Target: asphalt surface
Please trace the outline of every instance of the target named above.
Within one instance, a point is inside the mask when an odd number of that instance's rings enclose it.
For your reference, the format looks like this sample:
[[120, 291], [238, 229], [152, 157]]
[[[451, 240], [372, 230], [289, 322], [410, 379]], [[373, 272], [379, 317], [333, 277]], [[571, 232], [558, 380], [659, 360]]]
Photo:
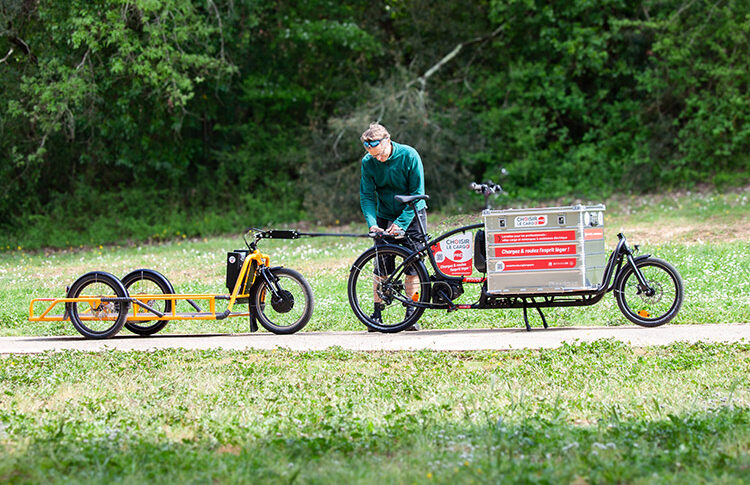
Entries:
[[32, 337], [0, 337], [0, 354], [23, 353], [37, 353], [49, 351], [75, 350], [89, 352], [112, 350], [129, 351], [150, 351], [175, 348], [192, 349], [270, 350], [280, 348], [298, 351], [323, 350], [335, 347], [358, 351], [409, 351], [426, 349], [444, 351], [534, 349], [559, 347], [565, 343], [572, 344], [607, 339], [615, 339], [637, 347], [667, 345], [676, 342], [741, 342], [750, 343], [750, 324], [669, 325], [653, 328], [631, 326], [609, 327], [569, 327], [533, 328], [529, 333], [524, 328], [502, 329], [470, 329], [424, 330], [394, 334], [369, 333], [365, 331], [329, 332], [302, 332], [286, 336], [262, 332], [242, 334], [201, 334], [197, 335], [159, 334], [152, 337], [141, 337], [129, 334], [126, 330], [116, 337], [106, 340], [89, 340], [76, 336]]

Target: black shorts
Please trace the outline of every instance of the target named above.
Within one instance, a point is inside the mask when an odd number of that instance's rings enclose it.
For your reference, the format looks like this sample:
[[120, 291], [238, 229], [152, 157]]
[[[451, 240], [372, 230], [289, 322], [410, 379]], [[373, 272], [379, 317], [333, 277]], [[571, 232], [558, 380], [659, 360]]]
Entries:
[[[416, 214], [409, 226], [405, 231], [408, 238], [398, 239], [394, 241], [387, 242], [381, 239], [375, 239], [375, 247], [394, 243], [403, 246], [411, 251], [418, 249], [419, 245], [416, 241], [420, 239], [420, 233], [418, 218], [422, 221], [422, 224], [426, 231], [426, 210], [423, 209], [416, 212]], [[386, 276], [392, 273], [395, 269], [395, 262], [393, 257], [382, 256], [384, 257], [379, 257], [375, 269], [376, 276]], [[394, 222], [381, 217], [377, 217], [377, 226], [386, 229]], [[410, 275], [416, 275], [416, 270], [411, 266], [405, 270], [405, 274]]]

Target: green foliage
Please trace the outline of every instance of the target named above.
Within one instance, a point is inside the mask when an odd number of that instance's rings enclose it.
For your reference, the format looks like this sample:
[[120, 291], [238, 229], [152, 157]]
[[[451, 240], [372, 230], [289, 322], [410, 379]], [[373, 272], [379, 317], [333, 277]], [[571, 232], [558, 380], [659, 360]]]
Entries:
[[494, 141], [488, 150], [476, 156], [492, 175], [498, 172], [491, 162], [498, 158], [506, 164], [514, 188], [521, 194], [532, 196], [559, 196], [569, 194], [605, 194], [617, 189], [641, 191], [708, 181], [717, 176], [726, 183], [726, 173], [743, 173], [748, 168], [748, 113], [750, 100], [747, 88], [748, 56], [748, 21], [745, 2], [712, 3], [671, 1], [650, 5], [638, 1], [606, 0], [598, 2], [492, 2], [491, 19], [508, 24], [498, 44], [498, 71], [488, 77], [482, 95], [489, 108], [482, 115], [485, 134]]
[[[74, 226], [80, 215], [63, 209], [68, 205], [84, 208], [91, 220], [111, 220], [114, 211], [136, 212], [101, 203], [103, 194], [111, 201], [128, 198], [168, 200], [169, 214], [234, 214], [234, 219], [277, 220], [306, 218], [318, 221], [359, 220], [356, 184], [362, 151], [356, 139], [369, 122], [379, 119], [399, 141], [414, 146], [423, 157], [432, 209], [448, 206], [468, 182], [489, 178], [498, 181], [503, 166], [510, 172], [502, 184], [517, 196], [535, 198], [580, 196], [601, 197], [616, 191], [639, 192], [709, 183], [722, 187], [747, 184], [750, 147], [749, 66], [750, 24], [745, 0], [645, 2], [641, 0], [553, 1], [530, 0], [451, 2], [392, 0], [377, 5], [364, 0], [278, 3], [249, 0], [193, 2], [186, 0], [75, 0], [68, 2], [6, 0], [0, 10], [0, 228], [19, 240], [53, 222]], [[219, 230], [222, 224], [197, 225], [189, 231]], [[134, 225], [151, 224], [148, 214], [135, 215]], [[142, 232], [125, 230], [122, 237], [142, 237]]]
[[[655, 41], [649, 54], [649, 68], [639, 79], [642, 90], [648, 93], [646, 114], [649, 124], [662, 127], [668, 136], [674, 139], [674, 151], [668, 154], [673, 161], [672, 167], [655, 174], [657, 178], [674, 177], [680, 181], [705, 180], [746, 170], [750, 165], [750, 93], [748, 79], [750, 68], [750, 16], [745, 1], [729, 1], [714, 4], [686, 5], [678, 11], [665, 12], [647, 28], [653, 29]], [[668, 128], [663, 121], [657, 118], [665, 118], [671, 123]]]

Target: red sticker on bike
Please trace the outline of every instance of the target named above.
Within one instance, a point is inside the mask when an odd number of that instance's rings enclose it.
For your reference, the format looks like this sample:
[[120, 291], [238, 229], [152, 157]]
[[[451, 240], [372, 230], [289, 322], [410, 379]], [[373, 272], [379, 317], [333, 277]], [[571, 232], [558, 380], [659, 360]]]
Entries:
[[494, 257], [511, 257], [534, 256], [551, 256], [574, 255], [578, 252], [575, 244], [563, 244], [561, 245], [550, 245], [528, 246], [516, 246], [498, 247], [494, 248], [495, 253]]
[[576, 240], [576, 232], [573, 230], [565, 230], [561, 231], [543, 231], [521, 232], [507, 232], [494, 234], [494, 243], [499, 244], [534, 243], [568, 241]]
[[604, 239], [604, 230], [601, 228], [588, 228], [584, 230], [584, 240], [589, 240]]
[[439, 269], [445, 274], [453, 276], [471, 275], [473, 262], [473, 242], [471, 234], [459, 234], [448, 238], [431, 247]]
[[534, 270], [565, 269], [576, 268], [577, 258], [557, 258], [555, 259], [514, 260], [499, 261], [495, 263], [494, 271], [498, 272], [519, 271]]

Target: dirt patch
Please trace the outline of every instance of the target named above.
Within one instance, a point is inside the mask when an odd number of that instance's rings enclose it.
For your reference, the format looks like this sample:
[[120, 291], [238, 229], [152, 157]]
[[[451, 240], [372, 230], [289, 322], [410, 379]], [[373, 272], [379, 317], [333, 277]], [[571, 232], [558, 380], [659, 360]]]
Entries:
[[[627, 225], [622, 227], [621, 232], [625, 233], [629, 241], [656, 244], [666, 243], [701, 244], [708, 243], [748, 241], [750, 237], [750, 221], [745, 220], [733, 225], [718, 225], [707, 223], [695, 223], [672, 221], [664, 223], [644, 225]], [[608, 240], [616, 234], [609, 226]]]

